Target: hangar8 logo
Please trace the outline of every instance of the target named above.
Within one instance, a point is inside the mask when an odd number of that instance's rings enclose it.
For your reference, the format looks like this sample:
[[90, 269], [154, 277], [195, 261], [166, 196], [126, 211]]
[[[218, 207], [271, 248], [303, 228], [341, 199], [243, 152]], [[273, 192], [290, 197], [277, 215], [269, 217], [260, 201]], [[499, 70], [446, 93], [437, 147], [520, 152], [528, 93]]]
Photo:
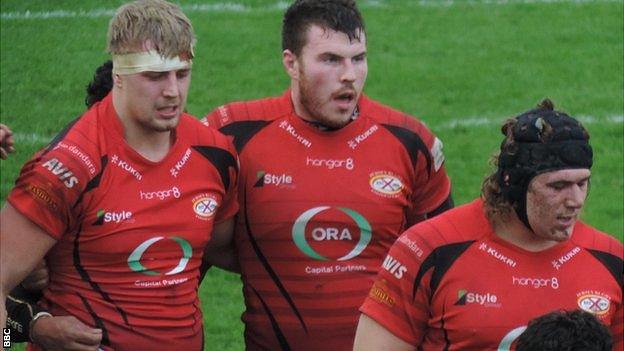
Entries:
[[372, 235], [371, 225], [362, 215], [352, 209], [341, 207], [319, 206], [305, 211], [296, 219], [292, 229], [292, 237], [295, 244], [302, 253], [314, 259], [324, 261], [346, 261], [358, 256], [367, 246], [370, 242]]

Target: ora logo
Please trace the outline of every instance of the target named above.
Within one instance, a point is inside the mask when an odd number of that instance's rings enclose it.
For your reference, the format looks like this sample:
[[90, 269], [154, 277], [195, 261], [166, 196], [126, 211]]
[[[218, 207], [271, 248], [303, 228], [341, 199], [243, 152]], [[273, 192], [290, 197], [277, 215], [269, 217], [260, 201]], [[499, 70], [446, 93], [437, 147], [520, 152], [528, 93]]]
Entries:
[[[310, 257], [318, 260], [329, 261], [330, 259], [318, 253], [311, 247], [306, 238], [305, 233], [306, 226], [314, 216], [332, 208], [328, 206], [319, 206], [306, 211], [297, 218], [292, 229], [292, 237], [297, 247], [305, 254]], [[367, 246], [371, 239], [372, 233], [371, 226], [365, 218], [357, 212], [348, 208], [336, 207], [339, 210], [347, 215], [356, 223], [360, 230], [360, 237], [358, 242], [352, 250], [343, 256], [336, 259], [338, 261], [344, 261], [349, 260], [359, 255]], [[316, 228], [312, 230], [312, 238], [318, 241], [323, 240], [351, 240], [351, 235], [347, 228], [340, 231], [336, 228]]]
[[[145, 252], [150, 246], [159, 241], [165, 239], [165, 237], [159, 236], [147, 240], [140, 244], [129, 256], [127, 262], [131, 270], [135, 272], [153, 276], [157, 275], [161, 275], [161, 273], [147, 269], [141, 262], [142, 257]], [[182, 238], [173, 236], [169, 238], [176, 242], [180, 247], [182, 249], [183, 255], [177, 265], [163, 275], [173, 275], [183, 271], [192, 255], [192, 248], [189, 242]]]

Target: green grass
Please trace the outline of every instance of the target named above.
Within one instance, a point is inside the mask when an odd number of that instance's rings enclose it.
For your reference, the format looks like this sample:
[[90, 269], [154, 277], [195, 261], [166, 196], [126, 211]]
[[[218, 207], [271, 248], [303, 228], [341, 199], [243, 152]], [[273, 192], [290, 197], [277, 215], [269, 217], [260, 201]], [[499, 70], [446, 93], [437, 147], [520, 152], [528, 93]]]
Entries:
[[[591, 116], [593, 120], [585, 119], [595, 154], [591, 193], [582, 218], [592, 225], [622, 240], [624, 229], [624, 124], [624, 45], [623, 2], [551, 3], [528, 3], [488, 4], [483, 1], [455, 1], [450, 7], [429, 0], [424, 6], [418, 1], [387, 0], [383, 1], [359, 1], [367, 23], [369, 46], [369, 75], [365, 91], [372, 97], [421, 118], [441, 137], [445, 144], [446, 166], [452, 180], [456, 204], [465, 203], [478, 195], [482, 178], [491, 170], [487, 162], [500, 143], [499, 124], [504, 118], [528, 109], [547, 96], [554, 100], [557, 107], [575, 116]], [[0, 119], [18, 133], [18, 151], [10, 160], [0, 162], [0, 196], [4, 200], [22, 164], [64, 125], [84, 110], [84, 88], [95, 68], [108, 57], [105, 51], [105, 34], [109, 17], [83, 17], [12, 19], [3, 17], [9, 13], [29, 11], [114, 9], [121, 1], [31, 1], [3, 0], [0, 4], [2, 15], [0, 37]], [[282, 10], [274, 7], [274, 1], [238, 1], [247, 7], [245, 11], [186, 11], [194, 24], [198, 39], [188, 110], [199, 117], [225, 102], [280, 94], [289, 83], [280, 61], [280, 22]], [[243, 308], [239, 277], [215, 269], [210, 272], [200, 290], [205, 313], [206, 350], [243, 350], [240, 314]], [[476, 119], [483, 119], [484, 124], [475, 126]], [[185, 1], [184, 7], [198, 3]]]

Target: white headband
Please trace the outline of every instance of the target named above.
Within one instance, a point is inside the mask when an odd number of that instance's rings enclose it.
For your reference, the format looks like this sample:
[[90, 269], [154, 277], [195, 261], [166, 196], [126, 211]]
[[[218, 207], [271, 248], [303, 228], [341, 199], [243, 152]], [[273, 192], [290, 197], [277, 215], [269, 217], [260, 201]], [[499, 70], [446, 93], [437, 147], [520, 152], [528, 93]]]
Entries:
[[113, 74], [125, 75], [148, 71], [159, 72], [164, 72], [182, 69], [186, 69], [191, 67], [192, 63], [191, 59], [185, 60], [181, 60], [179, 56], [171, 58], [162, 57], [157, 51], [151, 50], [146, 52], [133, 53], [127, 54], [113, 55]]

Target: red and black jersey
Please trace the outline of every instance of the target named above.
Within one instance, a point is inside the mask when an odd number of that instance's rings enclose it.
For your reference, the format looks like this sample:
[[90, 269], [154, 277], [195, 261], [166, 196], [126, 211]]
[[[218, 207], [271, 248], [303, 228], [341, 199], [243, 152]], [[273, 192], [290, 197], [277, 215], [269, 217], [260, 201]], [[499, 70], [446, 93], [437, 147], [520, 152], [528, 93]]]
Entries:
[[115, 112], [110, 95], [66, 128], [50, 145], [38, 153], [24, 167], [8, 200], [14, 207], [58, 241], [46, 257], [50, 271], [50, 285], [45, 289], [42, 304], [54, 315], [73, 315], [86, 324], [103, 330], [102, 348], [106, 350], [156, 350], [165, 347], [183, 350], [197, 350], [203, 347], [202, 317], [197, 294], [199, 270], [204, 247], [210, 238], [214, 224], [229, 218], [236, 214], [237, 155], [227, 137], [203, 125], [190, 115], [183, 114], [175, 133], [176, 140], [169, 153], [162, 161], [152, 162], [142, 157], [125, 142], [122, 124]]
[[323, 131], [295, 115], [288, 90], [283, 96], [248, 102], [238, 102], [220, 107], [207, 116], [207, 123], [232, 136], [240, 158], [239, 202], [241, 206], [236, 228], [236, 244], [241, 265], [246, 309], [243, 316], [247, 349], [288, 350], [351, 350], [359, 314], [358, 309], [369, 290], [383, 258], [391, 245], [405, 228], [408, 215], [429, 213], [449, 197], [450, 183], [444, 169], [440, 141], [418, 120], [363, 97], [358, 104], [359, 114], [355, 120], [339, 130]]
[[498, 238], [484, 214], [482, 200], [477, 200], [471, 203], [451, 210], [407, 230], [395, 243], [384, 260], [382, 270], [360, 310], [403, 340], [424, 350], [508, 350], [515, 347], [515, 340], [525, 329], [529, 320], [554, 310], [582, 309], [592, 313], [611, 328], [617, 350], [622, 348], [622, 318], [623, 246], [618, 240], [579, 221], [575, 226], [570, 239], [542, 252], [529, 252]]

